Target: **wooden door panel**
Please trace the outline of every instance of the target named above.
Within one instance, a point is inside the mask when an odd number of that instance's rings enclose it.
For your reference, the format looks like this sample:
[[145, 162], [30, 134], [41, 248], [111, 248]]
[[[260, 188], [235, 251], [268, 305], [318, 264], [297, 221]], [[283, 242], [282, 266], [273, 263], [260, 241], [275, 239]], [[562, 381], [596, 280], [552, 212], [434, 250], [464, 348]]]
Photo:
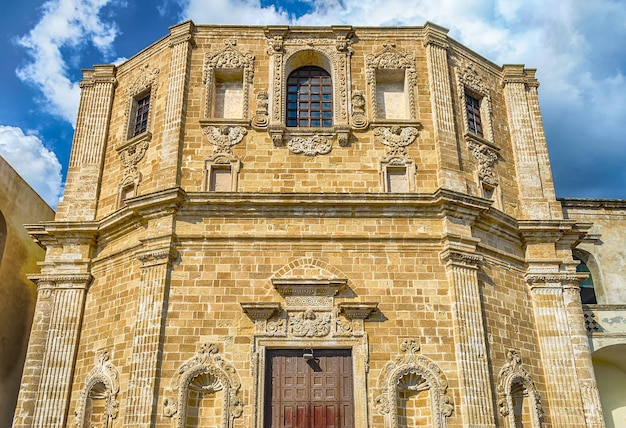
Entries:
[[269, 350], [267, 355], [266, 382], [265, 428], [354, 428], [353, 408], [352, 367], [351, 352], [347, 350], [314, 350], [315, 359], [305, 360], [302, 356], [302, 350]]

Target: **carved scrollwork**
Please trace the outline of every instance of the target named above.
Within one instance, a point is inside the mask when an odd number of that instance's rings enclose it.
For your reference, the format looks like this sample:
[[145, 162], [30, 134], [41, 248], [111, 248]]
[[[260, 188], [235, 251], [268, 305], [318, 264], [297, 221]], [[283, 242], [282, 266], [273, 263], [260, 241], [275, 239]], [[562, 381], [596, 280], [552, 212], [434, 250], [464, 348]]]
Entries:
[[431, 410], [433, 426], [439, 428], [445, 427], [445, 418], [451, 416], [453, 409], [453, 402], [446, 394], [448, 383], [441, 369], [432, 361], [419, 353], [420, 347], [418, 341], [411, 339], [405, 339], [400, 346], [400, 351], [405, 354], [397, 357], [395, 361], [389, 361], [379, 376], [378, 385], [381, 393], [375, 398], [374, 403], [376, 409], [380, 414], [385, 415], [385, 426], [393, 428], [399, 428], [398, 411], [398, 406], [400, 395], [403, 391], [423, 391], [427, 390], [430, 392]]
[[[82, 428], [85, 424], [86, 412], [88, 399], [105, 399], [104, 416], [103, 414], [106, 427], [112, 420], [116, 419], [119, 411], [119, 401], [116, 399], [119, 392], [119, 373], [116, 367], [110, 360], [109, 354], [107, 350], [103, 350], [96, 356], [96, 365], [88, 375], [84, 388], [80, 395], [78, 407], [75, 412], [75, 425]], [[104, 386], [98, 390], [98, 385]]]
[[532, 412], [531, 419], [533, 428], [539, 428], [541, 425], [541, 420], [543, 416], [543, 409], [541, 403], [540, 395], [530, 375], [522, 366], [522, 359], [518, 351], [514, 350], [510, 350], [507, 354], [507, 360], [503, 365], [499, 372], [498, 378], [499, 378], [497, 389], [498, 397], [498, 408], [501, 415], [505, 417], [508, 426], [512, 428], [516, 427], [515, 416], [513, 411], [514, 407], [513, 393], [516, 386], [523, 388], [523, 392], [530, 400]]
[[365, 109], [366, 103], [365, 97], [361, 91], [355, 90], [352, 94], [351, 104], [352, 108], [351, 117], [352, 115], [352, 127], [359, 129], [364, 129], [368, 127], [368, 122]]
[[210, 143], [214, 145], [214, 154], [223, 154], [234, 155], [232, 149], [233, 146], [241, 142], [243, 138], [247, 133], [246, 128], [238, 126], [222, 126], [218, 128], [213, 126], [203, 127], [203, 133], [207, 138]]
[[418, 134], [418, 130], [413, 127], [407, 127], [393, 126], [391, 127], [378, 127], [374, 129], [374, 135], [378, 141], [389, 148], [386, 154], [382, 157], [381, 162], [386, 164], [403, 165], [409, 164], [413, 162], [405, 148], [414, 142]]
[[493, 131], [491, 119], [492, 111], [492, 107], [489, 87], [475, 65], [463, 59], [459, 60], [457, 58], [455, 67], [459, 101], [462, 106], [461, 110], [464, 116], [464, 123], [468, 133], [467, 125], [468, 121], [465, 97], [466, 90], [480, 99], [481, 118], [483, 127], [484, 138], [489, 141], [493, 141]]
[[303, 154], [306, 156], [315, 156], [319, 154], [328, 154], [332, 149], [332, 141], [322, 136], [315, 135], [308, 137], [294, 137], [289, 140], [288, 147], [293, 154]]
[[203, 378], [202, 390], [208, 394], [221, 392], [223, 396], [221, 428], [232, 428], [234, 424], [234, 419], [241, 416], [243, 409], [243, 403], [237, 394], [242, 385], [234, 366], [225, 360], [218, 352], [217, 345], [212, 343], [203, 343], [196, 355], [195, 355], [180, 366], [163, 402], [165, 417], [176, 417], [176, 428], [185, 427], [187, 410], [186, 405], [190, 385], [197, 379]]
[[478, 175], [479, 180], [489, 185], [494, 187], [498, 185], [498, 181], [495, 173], [493, 167], [498, 158], [497, 152], [485, 144], [479, 143], [468, 137], [467, 141], [471, 152], [478, 161], [479, 162]]
[[303, 312], [297, 314], [293, 317], [289, 317], [289, 332], [298, 337], [321, 337], [326, 336], [330, 333], [331, 327], [330, 320], [332, 316], [328, 313], [317, 313], [310, 309], [308, 309]]
[[267, 91], [262, 91], [257, 94], [256, 99], [256, 113], [252, 120], [252, 125], [257, 128], [266, 128], [269, 123], [269, 112], [268, 108], [269, 104], [269, 97]]

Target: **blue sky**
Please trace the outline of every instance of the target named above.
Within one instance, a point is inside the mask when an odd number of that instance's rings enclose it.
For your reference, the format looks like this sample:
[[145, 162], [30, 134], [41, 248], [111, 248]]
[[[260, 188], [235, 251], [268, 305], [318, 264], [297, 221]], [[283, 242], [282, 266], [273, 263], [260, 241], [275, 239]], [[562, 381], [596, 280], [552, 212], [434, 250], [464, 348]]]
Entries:
[[355, 26], [394, 25], [422, 25], [428, 20], [449, 28], [451, 36], [497, 64], [520, 63], [538, 69], [540, 98], [557, 195], [567, 197], [626, 199], [626, 110], [626, 1], [622, 0], [489, 0], [468, 2], [464, 0], [182, 0], [21, 0], [4, 2], [0, 8], [0, 49], [3, 59], [0, 65], [0, 153], [52, 207], [56, 207], [66, 172], [79, 97], [80, 70], [96, 64], [118, 62], [133, 55], [168, 33], [169, 26], [189, 18], [200, 24], [273, 24], [316, 25], [349, 24]]

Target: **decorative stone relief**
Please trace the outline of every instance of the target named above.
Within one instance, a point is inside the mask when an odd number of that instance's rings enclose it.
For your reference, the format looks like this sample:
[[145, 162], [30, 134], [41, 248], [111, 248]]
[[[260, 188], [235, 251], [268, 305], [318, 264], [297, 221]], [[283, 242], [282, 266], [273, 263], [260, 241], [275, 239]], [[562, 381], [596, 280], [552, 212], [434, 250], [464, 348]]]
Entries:
[[236, 49], [237, 41], [233, 38], [224, 42], [226, 46], [222, 51], [214, 54], [207, 53], [205, 56], [204, 67], [203, 82], [206, 86], [205, 117], [211, 117], [211, 107], [213, 96], [213, 92], [215, 73], [215, 69], [242, 69], [243, 75], [243, 90], [242, 117], [246, 118], [248, 114], [249, 94], [249, 85], [253, 83], [254, 69], [254, 56], [249, 53], [243, 53]]
[[[105, 399], [104, 418], [104, 426], [110, 426], [112, 420], [116, 419], [119, 411], [119, 404], [117, 397], [119, 390], [119, 373], [116, 367], [110, 360], [109, 354], [107, 350], [103, 350], [97, 354], [95, 366], [88, 375], [84, 388], [80, 396], [78, 406], [75, 412], [75, 425], [81, 428], [85, 426], [87, 414], [87, 405], [89, 399]], [[97, 387], [99, 383], [104, 386], [104, 391]]]
[[256, 113], [252, 120], [252, 125], [257, 128], [266, 128], [269, 123], [269, 112], [268, 108], [269, 102], [269, 97], [267, 91], [262, 91], [257, 94], [256, 99]]
[[370, 89], [371, 108], [374, 114], [378, 111], [376, 85], [376, 70], [381, 69], [400, 69], [405, 70], [405, 83], [408, 87], [407, 94], [410, 114], [409, 115], [410, 119], [416, 119], [416, 110], [414, 89], [417, 84], [417, 80], [416, 63], [414, 55], [396, 49], [395, 43], [390, 42], [383, 44], [383, 50], [375, 55], [368, 55], [366, 58], [366, 79]]
[[429, 390], [430, 396], [433, 427], [442, 428], [446, 426], [446, 418], [452, 415], [454, 406], [451, 398], [445, 395], [448, 387], [448, 383], [441, 369], [432, 361], [419, 353], [420, 349], [418, 342], [412, 339], [406, 339], [401, 344], [400, 351], [405, 354], [397, 357], [395, 361], [390, 361], [381, 372], [378, 382], [380, 393], [375, 400], [375, 408], [380, 414], [385, 415], [385, 427], [399, 428], [398, 411], [399, 394], [402, 390], [417, 391]]
[[356, 90], [352, 93], [352, 113], [351, 111], [352, 119], [352, 127], [359, 129], [364, 129], [368, 127], [368, 122], [366, 114], [365, 109], [366, 102], [365, 97], [360, 91]]
[[217, 345], [212, 343], [200, 344], [200, 348], [196, 355], [180, 366], [175, 377], [166, 393], [163, 403], [165, 416], [175, 418], [177, 428], [182, 428], [186, 426], [186, 403], [190, 385], [198, 376], [205, 375], [212, 382], [203, 385], [204, 392], [209, 394], [223, 392], [222, 419], [221, 428], [232, 428], [234, 424], [234, 419], [240, 417], [243, 411], [243, 403], [238, 394], [241, 384], [239, 377], [234, 366], [219, 355]]
[[203, 126], [203, 133], [207, 138], [210, 143], [214, 145], [214, 154], [224, 154], [233, 155], [232, 147], [242, 141], [243, 137], [247, 134], [247, 130], [243, 127], [237, 126], [222, 126], [218, 128], [213, 126]]
[[516, 384], [520, 384], [524, 389], [524, 394], [530, 401], [530, 406], [532, 413], [532, 427], [537, 428], [541, 427], [541, 420], [543, 416], [543, 410], [539, 393], [530, 375], [522, 366], [522, 360], [518, 351], [514, 350], [510, 350], [507, 354], [507, 360], [499, 371], [497, 391], [498, 395], [498, 406], [500, 414], [505, 417], [508, 427], [514, 428], [516, 427], [512, 389]]
[[147, 133], [140, 135], [141, 138], [130, 140], [128, 144], [125, 144], [115, 147], [125, 168], [123, 173], [123, 177], [120, 183], [120, 187], [124, 187], [130, 185], [139, 186], [142, 176], [137, 168], [137, 164], [142, 160], [149, 146], [149, 142], [151, 139], [151, 133]]
[[390, 162], [392, 159], [397, 158], [406, 161], [410, 161], [411, 159], [406, 151], [406, 147], [413, 143], [418, 135], [418, 130], [413, 127], [407, 127], [394, 126], [390, 127], [378, 127], [374, 129], [374, 135], [378, 141], [389, 148], [389, 149], [381, 161], [384, 162]]
[[494, 171], [493, 167], [498, 158], [497, 151], [485, 144], [482, 144], [470, 139], [467, 141], [471, 152], [478, 161], [479, 162], [478, 175], [479, 180], [493, 187], [498, 186], [498, 180]]
[[295, 154], [303, 154], [306, 156], [315, 156], [319, 154], [328, 154], [332, 149], [332, 141], [323, 136], [317, 135], [305, 137], [294, 137], [289, 140], [288, 145], [289, 150]]

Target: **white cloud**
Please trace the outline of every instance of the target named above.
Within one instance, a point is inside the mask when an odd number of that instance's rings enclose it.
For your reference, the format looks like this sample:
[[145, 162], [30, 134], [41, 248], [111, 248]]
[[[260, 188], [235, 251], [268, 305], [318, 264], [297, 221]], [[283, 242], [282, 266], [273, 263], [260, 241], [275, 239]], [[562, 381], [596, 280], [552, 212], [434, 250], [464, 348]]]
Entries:
[[26, 49], [30, 57], [30, 62], [16, 71], [20, 79], [34, 86], [41, 91], [45, 100], [44, 109], [49, 113], [60, 117], [71, 123], [75, 123], [79, 100], [78, 82], [73, 82], [68, 76], [68, 69], [62, 49], [78, 49], [90, 43], [105, 56], [112, 54], [112, 44], [118, 32], [117, 27], [112, 22], [103, 22], [98, 15], [103, 8], [114, 0], [51, 0], [42, 5], [43, 15], [37, 25], [26, 35], [16, 41]]
[[55, 154], [44, 146], [43, 142], [36, 135], [26, 135], [20, 128], [0, 125], [0, 154], [20, 175], [51, 207], [56, 208], [61, 192], [61, 166]]

